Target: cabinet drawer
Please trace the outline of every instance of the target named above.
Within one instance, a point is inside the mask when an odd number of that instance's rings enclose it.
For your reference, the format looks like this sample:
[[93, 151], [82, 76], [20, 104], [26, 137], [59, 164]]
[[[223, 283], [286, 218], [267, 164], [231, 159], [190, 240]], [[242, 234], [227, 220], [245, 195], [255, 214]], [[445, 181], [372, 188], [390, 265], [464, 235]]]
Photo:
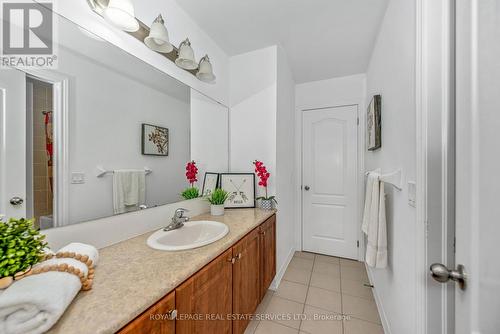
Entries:
[[134, 320], [119, 331], [118, 334], [142, 334], [146, 333], [151, 334], [175, 334], [175, 320], [172, 319], [175, 317], [175, 292], [172, 292], [155, 304]]

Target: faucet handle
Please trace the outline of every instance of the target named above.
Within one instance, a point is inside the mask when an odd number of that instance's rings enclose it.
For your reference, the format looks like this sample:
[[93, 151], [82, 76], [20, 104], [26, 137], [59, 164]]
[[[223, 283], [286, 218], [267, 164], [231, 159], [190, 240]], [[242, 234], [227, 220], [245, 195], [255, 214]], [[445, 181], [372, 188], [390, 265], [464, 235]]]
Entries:
[[189, 212], [189, 210], [183, 208], [179, 208], [175, 210], [175, 212], [174, 216], [178, 218], [182, 218], [184, 213], [187, 212]]

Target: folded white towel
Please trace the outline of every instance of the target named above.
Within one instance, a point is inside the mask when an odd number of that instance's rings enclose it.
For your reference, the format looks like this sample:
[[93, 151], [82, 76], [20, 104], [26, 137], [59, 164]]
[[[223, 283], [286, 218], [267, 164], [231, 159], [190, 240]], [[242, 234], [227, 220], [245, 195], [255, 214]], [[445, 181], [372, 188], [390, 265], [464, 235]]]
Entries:
[[366, 190], [364, 210], [362, 225], [362, 231], [368, 236], [368, 228], [371, 217], [372, 194], [375, 190], [375, 192], [379, 191], [373, 188], [375, 187], [379, 188], [379, 180], [380, 174], [377, 172], [369, 172], [367, 179]]
[[86, 244], [80, 243], [71, 243], [66, 246], [60, 249], [58, 252], [73, 252], [77, 254], [83, 255], [87, 255], [92, 262], [94, 266], [96, 266], [98, 262], [99, 258], [99, 254], [97, 249], [94, 246]]
[[[60, 272], [47, 272], [42, 274], [32, 275], [15, 282], [0, 295], [0, 334], [35, 334], [47, 332], [58, 320], [81, 289], [81, 282], [78, 276], [70, 273]], [[65, 247], [60, 250], [86, 255], [96, 264], [98, 260], [98, 252], [93, 246], [75, 243]], [[83, 263], [73, 258], [53, 258], [36, 265], [35, 267], [64, 263], [79, 269], [87, 276], [89, 268]]]
[[385, 201], [385, 197], [384, 182], [378, 181], [378, 177], [373, 182], [371, 194], [369, 201], [368, 212], [366, 211], [367, 206], [365, 202], [365, 215], [367, 220], [367, 224], [365, 227], [365, 219], [363, 222], [364, 231], [368, 238], [365, 261], [368, 265], [375, 268], [385, 268], [387, 265], [387, 239], [386, 224]]
[[140, 205], [145, 204], [145, 174], [144, 170], [115, 170], [113, 174], [113, 206], [114, 214], [117, 214], [137, 210]]

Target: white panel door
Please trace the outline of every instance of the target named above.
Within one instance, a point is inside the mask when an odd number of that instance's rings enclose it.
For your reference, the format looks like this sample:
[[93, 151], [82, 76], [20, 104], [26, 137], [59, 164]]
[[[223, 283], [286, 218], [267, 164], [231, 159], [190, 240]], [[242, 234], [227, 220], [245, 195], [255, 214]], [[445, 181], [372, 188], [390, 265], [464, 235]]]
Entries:
[[498, 106], [500, 86], [500, 0], [458, 0], [456, 4], [457, 19], [456, 70], [456, 151], [456, 264], [464, 265], [467, 276], [467, 284], [464, 291], [455, 283], [455, 334], [496, 334], [500, 332], [500, 273], [498, 241], [500, 234], [500, 158], [499, 143], [500, 115]]
[[343, 106], [321, 109], [303, 111], [303, 177], [303, 249], [310, 252], [355, 259], [357, 258], [357, 172], [357, 106]]
[[[6, 70], [4, 69], [0, 71], [0, 168], [0, 214], [10, 217], [19, 218], [26, 216], [26, 116], [26, 82], [24, 72], [16, 70]], [[11, 199], [15, 199], [17, 197], [23, 200], [22, 204], [14, 205], [10, 203]]]

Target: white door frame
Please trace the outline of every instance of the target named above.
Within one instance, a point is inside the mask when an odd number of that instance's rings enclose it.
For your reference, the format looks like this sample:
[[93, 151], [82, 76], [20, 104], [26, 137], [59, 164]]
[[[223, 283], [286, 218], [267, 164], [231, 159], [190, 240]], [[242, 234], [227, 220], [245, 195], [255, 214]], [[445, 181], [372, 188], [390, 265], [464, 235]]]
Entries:
[[[434, 214], [432, 229], [440, 228], [441, 236], [441, 262], [445, 263], [452, 255], [447, 245], [452, 231], [448, 229], [449, 223], [453, 217], [448, 215], [447, 201], [451, 201], [454, 194], [454, 184], [448, 182], [450, 177], [454, 177], [453, 172], [449, 172], [450, 164], [454, 164], [454, 152], [447, 150], [452, 140], [448, 136], [454, 124], [450, 116], [454, 109], [454, 9], [453, 0], [436, 1], [432, 0], [416, 0], [416, 133], [417, 137], [416, 196], [417, 201], [415, 235], [416, 254], [415, 265], [416, 282], [415, 287], [415, 326], [417, 334], [453, 333], [453, 311], [447, 308], [450, 290], [446, 284], [440, 287], [440, 299], [441, 319], [440, 328], [428, 328], [434, 326], [427, 315], [432, 302], [428, 297], [429, 276], [428, 249], [429, 214]], [[431, 156], [440, 158], [439, 165], [441, 165], [439, 190], [442, 204], [440, 220], [436, 221], [435, 213], [429, 210], [428, 182], [435, 178], [434, 171], [428, 171]], [[441, 119], [439, 125], [442, 137], [438, 140], [443, 146], [436, 153], [436, 124], [430, 120], [437, 117]], [[434, 196], [437, 189], [432, 189]]]
[[295, 109], [295, 153], [296, 159], [295, 164], [297, 189], [295, 193], [295, 202], [297, 203], [295, 215], [299, 221], [296, 225], [295, 236], [295, 248], [298, 250], [303, 250], [302, 234], [303, 228], [303, 222], [302, 175], [303, 171], [302, 164], [302, 150], [303, 136], [302, 132], [303, 126], [302, 116], [304, 111], [309, 110], [333, 108], [347, 106], [357, 106], [357, 110], [359, 122], [357, 130], [358, 142], [358, 176], [357, 180], [358, 192], [358, 196], [357, 200], [358, 206], [357, 214], [358, 234], [359, 245], [358, 250], [358, 261], [364, 260], [365, 248], [363, 241], [363, 236], [361, 230], [361, 214], [363, 206], [364, 182], [364, 159], [365, 137], [364, 125], [365, 123], [365, 104], [364, 97], [360, 99], [348, 99], [331, 101], [326, 105], [315, 104], [301, 105], [297, 105]]
[[64, 226], [64, 222], [68, 222], [69, 216], [69, 82], [68, 78], [64, 76], [51, 71], [32, 69], [22, 69], [26, 74], [32, 77], [38, 78], [53, 85], [53, 109], [54, 113], [53, 122], [54, 154], [54, 163], [53, 167], [55, 177], [53, 178], [54, 200], [54, 220], [57, 225], [53, 227]]

